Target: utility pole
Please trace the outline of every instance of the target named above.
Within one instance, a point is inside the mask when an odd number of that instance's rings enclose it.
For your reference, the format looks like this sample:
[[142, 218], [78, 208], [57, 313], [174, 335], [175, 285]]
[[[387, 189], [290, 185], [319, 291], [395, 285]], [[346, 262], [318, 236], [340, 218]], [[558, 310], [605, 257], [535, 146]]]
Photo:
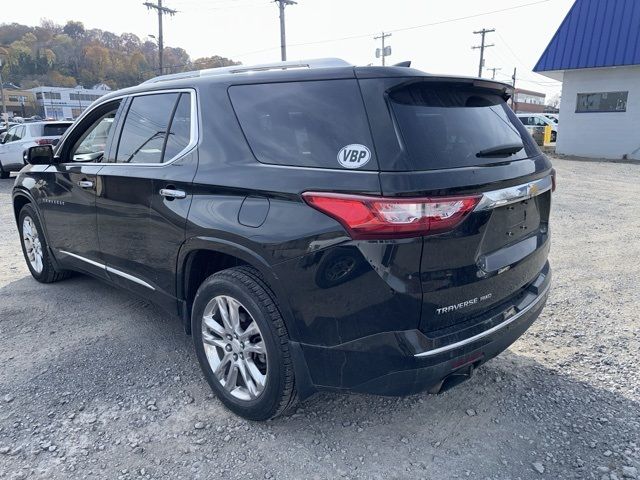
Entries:
[[497, 68], [493, 67], [495, 68], [489, 68], [486, 70], [492, 71], [492, 80], [495, 80], [496, 72], [501, 70], [501, 68]]
[[515, 91], [516, 79], [517, 69], [515, 66], [512, 78], [512, 84], [514, 92], [511, 98], [511, 104], [512, 110], [513, 110], [515, 98]]
[[167, 15], [167, 14], [172, 16], [176, 14], [177, 10], [172, 9], [162, 6], [162, 0], [157, 0], [157, 5], [150, 2], [146, 2], [142, 3], [149, 9], [153, 9], [157, 10], [158, 16], [158, 29], [159, 33], [158, 37], [159, 59], [159, 70], [161, 76], [163, 73], [163, 50], [164, 46], [163, 41], [163, 15]]
[[2, 106], [2, 113], [6, 128], [8, 129], [8, 118], [6, 106], [4, 93], [3, 82], [1, 73], [2, 65], [2, 61], [0, 58], [0, 94]]
[[479, 70], [478, 77], [482, 78], [482, 72], [484, 64], [484, 51], [486, 48], [493, 47], [495, 44], [485, 45], [485, 35], [488, 33], [495, 32], [495, 29], [487, 29], [483, 28], [482, 30], [472, 32], [475, 34], [481, 34], [481, 46], [473, 46], [472, 49], [480, 49], [480, 55]]
[[391, 46], [385, 46], [385, 38], [392, 36], [392, 33], [387, 33], [381, 32], [381, 35], [375, 36], [374, 39], [375, 40], [381, 39], [381, 49], [376, 49], [376, 58], [381, 57], [382, 61], [382, 66], [385, 66], [385, 57], [391, 55]]
[[274, 0], [275, 3], [278, 3], [279, 9], [280, 30], [281, 42], [281, 61], [287, 61], [286, 44], [285, 21], [285, 7], [288, 5], [294, 5], [298, 2], [291, 0]]
[[[0, 96], [2, 107], [2, 115], [5, 122], [5, 126], [8, 130], [8, 118], [6, 106], [4, 93], [3, 82], [1, 73], [2, 69], [2, 60], [0, 57]], [[4, 54], [8, 55], [7, 51], [4, 48], [0, 48]], [[0, 118], [0, 125], [2, 122]]]

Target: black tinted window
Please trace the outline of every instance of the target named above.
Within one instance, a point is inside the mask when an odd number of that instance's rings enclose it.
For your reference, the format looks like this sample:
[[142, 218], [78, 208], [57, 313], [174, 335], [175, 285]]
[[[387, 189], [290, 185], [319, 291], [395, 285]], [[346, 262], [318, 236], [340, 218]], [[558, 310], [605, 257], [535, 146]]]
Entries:
[[163, 161], [170, 160], [181, 152], [190, 143], [191, 121], [191, 109], [190, 94], [184, 93], [181, 95], [170, 126], [169, 134], [167, 138]]
[[[481, 165], [510, 160], [526, 158], [537, 153], [537, 148], [529, 135], [502, 98], [485, 90], [464, 86], [433, 85], [427, 82], [421, 82], [408, 85], [390, 92], [389, 98], [402, 138], [411, 161], [417, 170], [423, 170]], [[515, 154], [499, 158], [488, 156], [479, 156], [478, 153], [501, 146], [522, 144], [523, 148]]]
[[260, 162], [273, 164], [330, 168], [360, 168], [366, 170], [377, 170], [377, 163], [374, 157], [373, 147], [366, 115], [358, 86], [355, 80], [320, 81], [234, 86], [229, 89], [231, 99], [242, 128], [254, 153]]
[[146, 95], [134, 97], [128, 111], [118, 146], [116, 161], [123, 163], [161, 163], [166, 134], [174, 108], [179, 95], [178, 93]]
[[71, 125], [70, 123], [66, 124], [46, 124], [42, 126], [42, 136], [62, 136], [65, 132]]

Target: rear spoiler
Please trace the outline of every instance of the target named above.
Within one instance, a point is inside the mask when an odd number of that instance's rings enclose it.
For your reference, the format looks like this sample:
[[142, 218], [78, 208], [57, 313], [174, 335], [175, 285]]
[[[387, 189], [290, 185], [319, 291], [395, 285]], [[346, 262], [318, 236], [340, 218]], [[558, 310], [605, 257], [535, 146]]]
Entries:
[[355, 67], [354, 69], [357, 79], [386, 78], [404, 78], [407, 80], [405, 84], [409, 84], [413, 82], [456, 83], [467, 84], [474, 87], [490, 90], [502, 97], [505, 101], [509, 100], [513, 95], [514, 89], [512, 85], [499, 81], [474, 77], [439, 75], [434, 75], [411, 68], [406, 65], [398, 66], [394, 66], [388, 67]]

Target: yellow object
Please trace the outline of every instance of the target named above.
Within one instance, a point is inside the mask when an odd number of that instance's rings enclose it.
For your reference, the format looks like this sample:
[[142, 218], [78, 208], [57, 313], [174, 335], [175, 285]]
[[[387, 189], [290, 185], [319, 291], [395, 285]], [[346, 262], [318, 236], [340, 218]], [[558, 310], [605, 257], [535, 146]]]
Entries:
[[552, 127], [548, 125], [544, 127], [544, 145], [547, 145], [551, 143], [551, 139]]

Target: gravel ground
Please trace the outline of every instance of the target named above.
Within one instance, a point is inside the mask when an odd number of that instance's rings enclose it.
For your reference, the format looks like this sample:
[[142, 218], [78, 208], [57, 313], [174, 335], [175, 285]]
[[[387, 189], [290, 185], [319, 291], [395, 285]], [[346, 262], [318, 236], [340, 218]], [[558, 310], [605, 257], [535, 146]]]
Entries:
[[344, 478], [605, 479], [640, 478], [640, 332], [638, 282], [640, 278], [640, 214], [640, 166], [556, 160], [559, 188], [554, 199], [552, 264], [554, 268], [554, 287], [545, 311], [533, 327], [507, 351], [478, 370], [473, 379], [439, 396], [419, 395], [401, 399], [354, 395], [320, 394], [309, 400], [292, 416], [264, 423], [249, 423], [229, 413], [212, 395], [197, 365], [190, 338], [185, 336], [178, 322], [153, 305], [82, 275], [47, 287], [31, 279], [22, 257], [10, 205], [11, 179], [0, 182], [0, 478], [196, 479], [201, 478]]

